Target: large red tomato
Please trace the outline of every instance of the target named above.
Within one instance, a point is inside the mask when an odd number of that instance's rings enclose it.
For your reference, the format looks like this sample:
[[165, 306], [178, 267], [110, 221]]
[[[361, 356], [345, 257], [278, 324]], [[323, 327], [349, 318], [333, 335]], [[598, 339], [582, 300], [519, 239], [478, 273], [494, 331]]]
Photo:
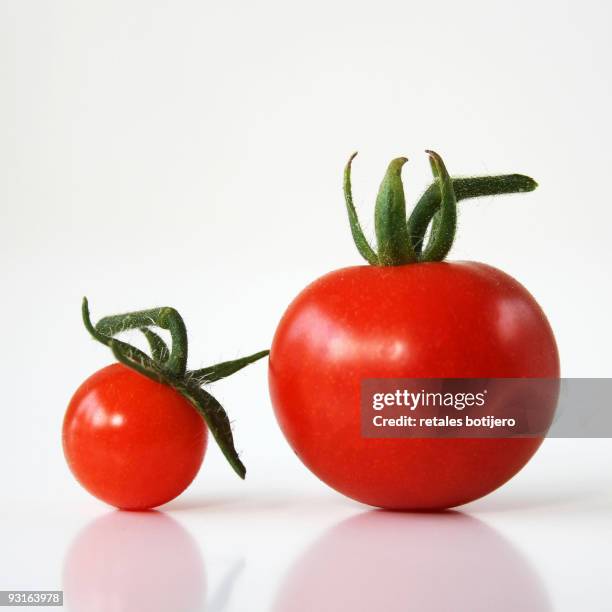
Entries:
[[440, 509], [463, 504], [491, 492], [516, 474], [536, 451], [542, 438], [396, 439], [362, 437], [360, 414], [360, 382], [367, 378], [558, 378], [559, 362], [554, 336], [543, 312], [529, 292], [509, 275], [488, 265], [470, 262], [415, 262], [402, 265], [382, 265], [379, 259], [375, 265], [352, 267], [331, 272], [308, 286], [290, 305], [281, 320], [272, 343], [269, 366], [270, 393], [277, 418], [290, 445], [304, 464], [326, 483], [347, 496], [368, 504], [393, 509]]

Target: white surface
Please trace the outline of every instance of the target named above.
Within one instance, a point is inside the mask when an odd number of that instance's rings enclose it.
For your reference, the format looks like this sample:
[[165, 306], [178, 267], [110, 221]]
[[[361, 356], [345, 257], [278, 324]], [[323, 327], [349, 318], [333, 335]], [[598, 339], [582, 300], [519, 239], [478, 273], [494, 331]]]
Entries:
[[[548, 441], [530, 465], [503, 490], [460, 510], [474, 518], [374, 514], [330, 492], [298, 463], [277, 430], [267, 395], [264, 364], [257, 364], [216, 389], [235, 422], [235, 433], [250, 475], [240, 483], [212, 447], [191, 490], [165, 509], [172, 518], [113, 515], [79, 488], [65, 466], [60, 447], [60, 423], [69, 397], [84, 378], [109, 361], [108, 353], [87, 338], [78, 318], [81, 295], [89, 295], [94, 316], [170, 302], [184, 314], [190, 333], [193, 367], [266, 347], [285, 306], [306, 283], [330, 269], [360, 262], [350, 239], [340, 188], [342, 167], [352, 149], [362, 151], [354, 166], [354, 191], [364, 225], [371, 229], [374, 196], [388, 160], [403, 153], [412, 159], [403, 172], [410, 202], [430, 180], [423, 148], [438, 149], [453, 174], [525, 171], [542, 185], [534, 194], [462, 204], [459, 235], [452, 258], [483, 260], [510, 272], [531, 290], [547, 312], [558, 338], [565, 376], [611, 376], [610, 205], [606, 183], [610, 165], [612, 86], [609, 4], [602, 2], [317, 2], [85, 2], [10, 0], [1, 3], [0, 179], [3, 347], [3, 406], [0, 431], [0, 588], [64, 588], [73, 610], [134, 610], [125, 573], [139, 579], [196, 609], [239, 610], [360, 609], [343, 585], [360, 590], [362, 608], [378, 598], [381, 609], [479, 610], [492, 593], [507, 595], [496, 609], [609, 610], [609, 549], [612, 542], [611, 453], [609, 441]], [[82, 552], [115, 541], [127, 544], [107, 547], [107, 568], [80, 562]], [[345, 583], [347, 566], [356, 576]]]

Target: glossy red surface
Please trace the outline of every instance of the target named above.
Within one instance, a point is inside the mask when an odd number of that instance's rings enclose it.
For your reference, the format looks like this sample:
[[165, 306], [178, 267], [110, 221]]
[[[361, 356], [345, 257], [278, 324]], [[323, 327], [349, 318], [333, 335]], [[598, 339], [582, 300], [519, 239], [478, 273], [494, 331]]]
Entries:
[[156, 507], [176, 497], [190, 484], [201, 466], [207, 443], [207, 429], [203, 420], [190, 403], [170, 387], [156, 382], [120, 364], [114, 364], [100, 370], [85, 381], [75, 393], [68, 407], [63, 424], [63, 448], [70, 468], [80, 483], [93, 495], [118, 508], [136, 510]]
[[559, 377], [559, 359], [554, 336], [542, 310], [527, 290], [507, 274], [487, 265], [470, 262], [444, 262], [391, 267], [358, 266], [334, 271], [311, 284], [290, 304], [277, 329], [271, 349], [269, 371], [270, 392], [278, 421], [291, 446], [308, 468], [329, 485], [348, 496], [370, 505], [401, 509], [433, 509], [450, 507], [469, 502], [499, 487], [523, 467], [537, 449], [542, 439], [373, 439], [360, 436], [360, 381], [365, 378], [482, 378]]

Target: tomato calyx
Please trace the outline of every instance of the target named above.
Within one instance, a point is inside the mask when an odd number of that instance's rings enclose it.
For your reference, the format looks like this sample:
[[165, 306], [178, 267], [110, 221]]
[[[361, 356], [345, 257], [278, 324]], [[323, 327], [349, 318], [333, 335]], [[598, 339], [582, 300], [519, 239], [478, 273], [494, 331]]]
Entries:
[[[87, 297], [82, 300], [82, 316], [85, 327], [93, 338], [111, 349], [116, 359], [122, 364], [155, 381], [169, 386], [187, 399], [204, 420], [228, 462], [240, 478], [245, 478], [246, 469], [239, 457], [235, 447], [229, 418], [224, 408], [203, 386], [226, 377], [269, 354], [268, 349], [245, 357], [220, 363], [197, 370], [187, 370], [188, 343], [186, 327], [180, 314], [174, 308], [164, 307], [132, 312], [103, 318], [94, 326], [91, 321]], [[136, 347], [114, 337], [118, 334], [136, 328], [145, 336], [150, 348], [151, 356]], [[172, 342], [170, 350], [165, 342], [151, 327], [169, 330]]]
[[[372, 247], [363, 233], [352, 198], [351, 177], [352, 162], [358, 153], [353, 153], [345, 166], [343, 188], [352, 236], [358, 251], [369, 264], [379, 266], [395, 266], [421, 262], [443, 261], [452, 247], [456, 231], [458, 201], [477, 197], [533, 191], [537, 186], [536, 181], [526, 175], [516, 174], [460, 178], [451, 178], [441, 157], [433, 151], [428, 151], [434, 181], [425, 191], [407, 219], [404, 191], [401, 176], [402, 167], [408, 160], [404, 156], [391, 161], [378, 192], [375, 208], [375, 228], [377, 251]], [[430, 224], [431, 229], [426, 245], [425, 237]]]

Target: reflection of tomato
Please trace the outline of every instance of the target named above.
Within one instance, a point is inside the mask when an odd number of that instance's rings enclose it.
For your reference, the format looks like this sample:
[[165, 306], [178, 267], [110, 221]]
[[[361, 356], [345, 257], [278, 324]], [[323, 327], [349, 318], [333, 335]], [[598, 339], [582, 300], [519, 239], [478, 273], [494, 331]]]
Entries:
[[542, 439], [375, 439], [362, 437], [360, 429], [360, 381], [365, 378], [414, 378], [559, 377], [559, 360], [553, 333], [541, 309], [527, 290], [505, 273], [484, 264], [442, 262], [383, 267], [361, 266], [334, 271], [314, 282], [295, 299], [281, 320], [271, 348], [269, 376], [271, 395], [280, 426], [297, 455], [318, 477], [337, 490], [364, 503], [389, 508], [418, 509], [451, 507], [471, 501], [497, 488], [522, 468], [538, 447]]
[[125, 509], [144, 509], [154, 507], [172, 500], [188, 486], [198, 472], [204, 456], [207, 440], [207, 429], [203, 419], [188, 401], [171, 387], [154, 381], [121, 364], [113, 364], [99, 371], [85, 381], [73, 396], [64, 419], [63, 434], [64, 451], [70, 468], [79, 481], [90, 493], [112, 505]]
[[205, 610], [207, 588], [205, 567], [198, 545], [187, 531], [167, 514], [155, 512], [111, 512], [96, 519], [81, 530], [68, 550], [64, 563], [63, 584], [67, 608], [72, 612], [169, 612], [189, 612]]
[[395, 512], [370, 511], [352, 517], [331, 528], [306, 550], [285, 577], [272, 608], [273, 612], [340, 612], [369, 612], [376, 610], [387, 612], [413, 611], [424, 612], [489, 612], [546, 612], [553, 607], [539, 578], [527, 560], [512, 544], [486, 524], [472, 517], [456, 512], [407, 515]]

